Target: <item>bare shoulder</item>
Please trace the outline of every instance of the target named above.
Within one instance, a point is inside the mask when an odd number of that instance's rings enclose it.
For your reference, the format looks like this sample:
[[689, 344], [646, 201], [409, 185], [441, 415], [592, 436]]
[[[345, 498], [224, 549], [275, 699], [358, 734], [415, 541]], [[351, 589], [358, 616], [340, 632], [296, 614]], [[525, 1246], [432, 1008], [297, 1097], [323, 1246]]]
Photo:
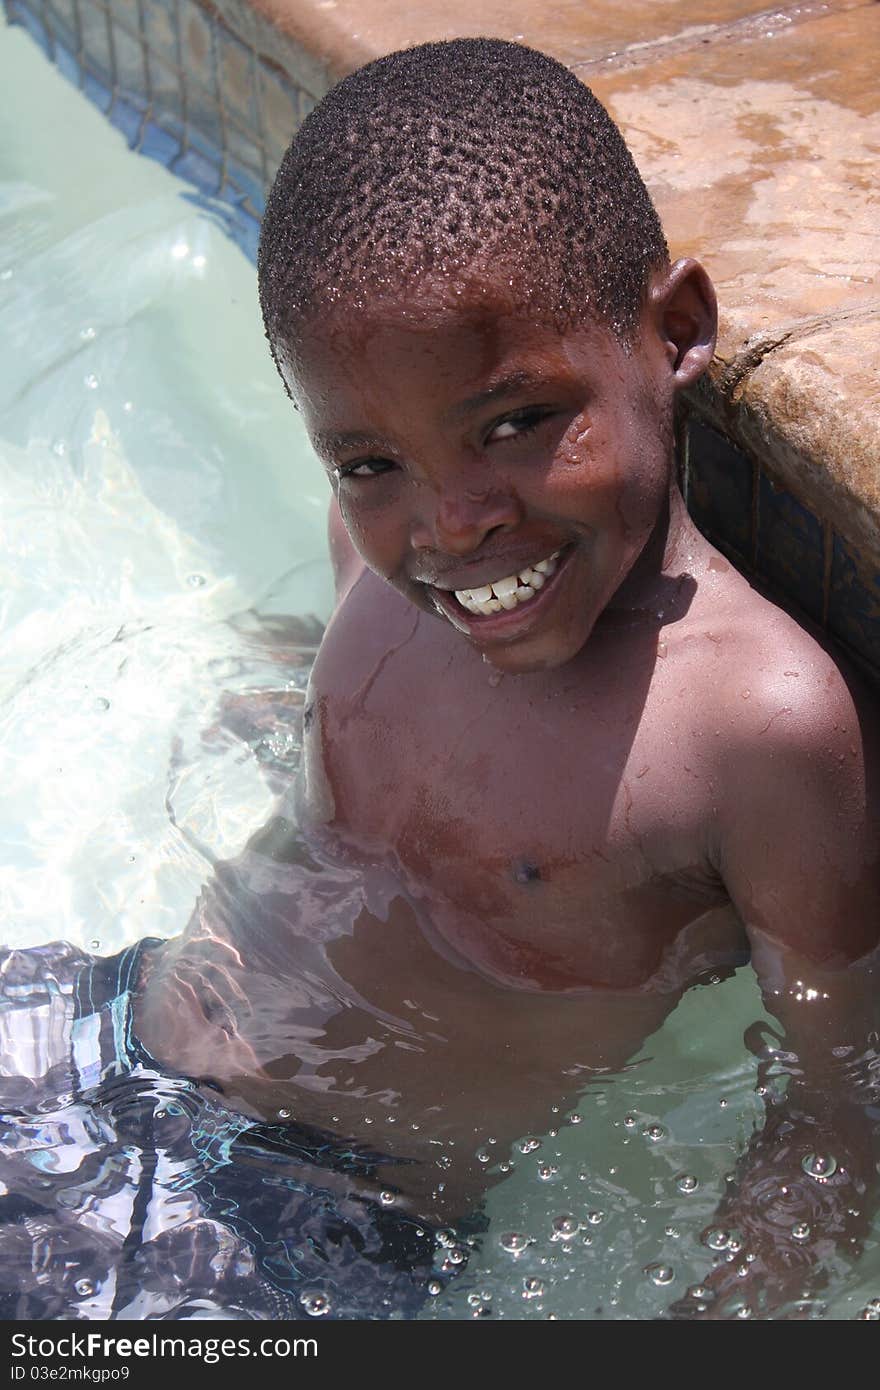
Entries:
[[[760, 739], [760, 757], [776, 746], [801, 747], [813, 753], [827, 745], [837, 754], [867, 733], [880, 729], [877, 697], [843, 655], [750, 585], [747, 579], [732, 569], [696, 607], [689, 631], [692, 665], [708, 650], [712, 661], [705, 663], [707, 694], [712, 693], [712, 716], [726, 714], [730, 747], [737, 755]], [[701, 677], [695, 672], [695, 685], [702, 685]]]
[[732, 573], [730, 581], [716, 591], [712, 605], [698, 605], [693, 624], [696, 641], [713, 624], [722, 646], [711, 687], [715, 736], [712, 746], [713, 773], [717, 777], [719, 814], [716, 829], [716, 865], [748, 930], [786, 944], [816, 960], [853, 959], [876, 943], [880, 906], [880, 721], [876, 696], [840, 655]]

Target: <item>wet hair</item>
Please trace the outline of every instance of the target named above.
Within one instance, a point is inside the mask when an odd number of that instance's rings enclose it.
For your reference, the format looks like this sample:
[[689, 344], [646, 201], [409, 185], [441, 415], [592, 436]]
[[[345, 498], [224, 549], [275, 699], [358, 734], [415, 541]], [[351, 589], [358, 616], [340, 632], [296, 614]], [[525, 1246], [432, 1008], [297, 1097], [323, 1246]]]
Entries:
[[354, 307], [407, 287], [427, 272], [449, 277], [470, 267], [501, 267], [512, 291], [535, 317], [553, 322], [560, 330], [591, 318], [604, 323], [626, 344], [638, 324], [651, 271], [668, 263], [668, 251], [658, 215], [620, 132], [596, 97], [560, 63], [528, 47], [493, 39], [457, 39], [395, 52], [361, 68], [335, 86], [305, 120], [283, 159], [268, 198], [258, 256], [260, 299], [270, 346], [295, 340], [296, 325], [339, 300]]

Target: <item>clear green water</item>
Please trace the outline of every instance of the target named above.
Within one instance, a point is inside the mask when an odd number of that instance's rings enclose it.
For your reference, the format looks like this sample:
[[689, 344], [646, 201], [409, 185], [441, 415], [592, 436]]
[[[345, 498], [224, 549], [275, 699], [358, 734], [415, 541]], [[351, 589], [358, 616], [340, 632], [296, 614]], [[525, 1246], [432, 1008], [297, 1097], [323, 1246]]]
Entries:
[[[296, 762], [297, 747], [265, 731], [238, 733], [218, 713], [238, 697], [301, 700], [309, 657], [288, 624], [285, 643], [264, 615], [327, 618], [331, 582], [324, 541], [327, 489], [271, 367], [259, 324], [253, 269], [212, 218], [167, 171], [128, 152], [120, 135], [63, 80], [22, 33], [0, 27], [0, 314], [0, 632], [0, 846], [0, 915], [7, 944], [32, 944], [62, 938], [106, 954], [142, 936], [179, 932], [214, 857], [232, 857], [269, 814], [278, 780]], [[761, 1116], [754, 1065], [743, 1032], [763, 1012], [751, 973], [746, 969], [722, 984], [694, 990], [628, 1071], [587, 1094], [574, 1117], [560, 1114], [558, 1132], [488, 1158], [487, 1170], [512, 1162], [512, 1172], [488, 1197], [489, 1231], [472, 1248], [465, 1274], [429, 1303], [421, 1316], [523, 1318], [653, 1318], [709, 1268], [701, 1238], [729, 1173]], [[880, 1243], [873, 1239], [856, 1269], [837, 1277], [814, 1316], [849, 1318], [880, 1291]], [[658, 1287], [644, 1269], [669, 1265], [672, 1282]], [[679, 1190], [683, 1173], [698, 1179], [691, 1193]], [[525, 1247], [512, 1254], [510, 1233]]]

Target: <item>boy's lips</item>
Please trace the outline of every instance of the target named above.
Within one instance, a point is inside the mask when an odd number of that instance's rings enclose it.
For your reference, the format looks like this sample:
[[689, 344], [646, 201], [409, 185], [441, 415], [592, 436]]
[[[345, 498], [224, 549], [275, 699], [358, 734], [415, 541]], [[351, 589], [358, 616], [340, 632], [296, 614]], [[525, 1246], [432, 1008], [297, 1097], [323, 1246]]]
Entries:
[[[491, 590], [495, 600], [494, 581], [479, 585], [472, 582], [454, 590], [446, 586], [427, 585], [435, 603], [457, 628], [479, 637], [481, 641], [512, 639], [540, 618], [553, 601], [573, 550], [573, 545], [567, 545], [538, 561], [513, 572], [511, 579], [532, 571], [531, 583], [525, 586], [531, 596], [520, 598], [513, 607], [498, 606], [499, 612], [474, 612], [471, 605], [465, 607], [459, 596], [480, 596]], [[538, 580], [533, 577], [539, 563], [541, 568], [537, 570]]]

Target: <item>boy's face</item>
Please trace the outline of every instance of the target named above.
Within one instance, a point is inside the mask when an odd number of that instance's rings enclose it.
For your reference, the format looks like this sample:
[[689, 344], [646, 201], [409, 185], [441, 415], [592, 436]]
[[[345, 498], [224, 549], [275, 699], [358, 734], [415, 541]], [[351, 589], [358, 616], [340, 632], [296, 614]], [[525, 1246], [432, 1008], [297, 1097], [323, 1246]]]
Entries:
[[609, 330], [593, 322], [561, 334], [511, 305], [510, 293], [483, 278], [436, 290], [423, 282], [405, 300], [336, 308], [307, 326], [281, 364], [318, 454], [326, 463], [350, 537], [368, 566], [419, 607], [449, 623], [501, 671], [526, 672], [559, 666], [575, 656], [644, 548], [668, 498], [673, 390], [669, 355], [658, 336], [645, 327], [628, 354]]

